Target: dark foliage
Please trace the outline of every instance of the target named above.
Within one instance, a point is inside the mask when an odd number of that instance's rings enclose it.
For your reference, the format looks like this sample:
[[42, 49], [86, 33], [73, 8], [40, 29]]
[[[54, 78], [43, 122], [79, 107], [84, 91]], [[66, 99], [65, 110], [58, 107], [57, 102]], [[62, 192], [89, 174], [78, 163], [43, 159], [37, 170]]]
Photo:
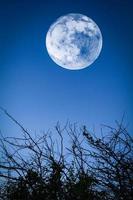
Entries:
[[[109, 131], [107, 135], [103, 134], [98, 138], [87, 130], [86, 127], [79, 128], [75, 125], [67, 124], [62, 129], [58, 123], [55, 129], [54, 135], [48, 132], [44, 133], [40, 136], [34, 136], [31, 134], [11, 116], [4, 110], [5, 114], [15, 122], [22, 130], [22, 138], [4, 137], [1, 134], [0, 145], [0, 152], [1, 156], [0, 163], [0, 178], [1, 182], [0, 189], [0, 199], [3, 200], [132, 200], [133, 192], [133, 138], [128, 133], [121, 123], [117, 123], [117, 128], [106, 127]], [[66, 138], [69, 140], [66, 142]]]

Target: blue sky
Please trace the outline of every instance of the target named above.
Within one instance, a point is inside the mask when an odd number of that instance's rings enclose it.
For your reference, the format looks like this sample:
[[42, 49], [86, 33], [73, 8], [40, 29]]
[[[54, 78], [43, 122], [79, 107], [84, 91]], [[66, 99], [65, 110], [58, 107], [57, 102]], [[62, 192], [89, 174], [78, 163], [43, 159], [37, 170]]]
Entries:
[[[129, 125], [129, 131], [133, 128], [132, 122], [133, 114], [133, 91], [132, 46], [132, 37], [133, 33], [132, 20], [133, 16], [132, 11], [132, 1], [128, 0], [92, 0], [71, 0], [63, 1], [65, 0], [43, 1], [39, 0], [25, 1], [6, 0], [0, 2], [0, 80], [0, 106], [4, 107], [6, 110], [27, 128], [32, 131], [39, 131], [46, 130], [54, 126], [58, 120], [63, 124], [68, 120], [81, 124], [85, 124], [90, 128], [94, 126], [98, 127], [101, 124], [106, 124], [113, 125], [115, 120], [121, 120], [123, 113], [126, 114], [125, 120]], [[77, 71], [72, 71], [64, 69], [56, 65], [49, 57], [45, 45], [45, 37], [50, 25], [59, 17], [69, 13], [80, 13], [88, 16], [94, 20], [100, 28], [103, 36], [103, 48], [100, 56], [93, 65], [85, 69]], [[18, 131], [9, 119], [0, 112], [0, 129], [4, 134], [13, 135], [19, 134]]]

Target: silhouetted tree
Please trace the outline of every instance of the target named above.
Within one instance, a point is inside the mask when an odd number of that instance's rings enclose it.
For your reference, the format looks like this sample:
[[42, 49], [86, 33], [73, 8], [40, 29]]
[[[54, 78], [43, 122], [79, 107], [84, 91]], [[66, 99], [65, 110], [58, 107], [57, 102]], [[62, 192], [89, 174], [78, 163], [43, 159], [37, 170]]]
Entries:
[[[133, 195], [133, 138], [128, 133], [122, 122], [117, 124], [117, 128], [108, 127], [109, 133], [98, 138], [93, 134], [89, 132], [85, 126], [79, 128], [74, 124], [67, 123], [64, 127], [61, 127], [58, 122], [53, 136], [51, 132], [44, 133], [40, 136], [34, 136], [28, 131], [8, 113], [4, 110], [3, 110], [7, 116], [15, 122], [22, 129], [22, 137], [4, 137], [1, 133], [0, 146], [0, 152], [1, 156], [0, 163], [0, 176], [1, 180], [0, 195], [1, 200], [74, 200], [127, 200], [131, 200]], [[69, 139], [67, 143], [63, 140], [66, 140], [66, 134]]]

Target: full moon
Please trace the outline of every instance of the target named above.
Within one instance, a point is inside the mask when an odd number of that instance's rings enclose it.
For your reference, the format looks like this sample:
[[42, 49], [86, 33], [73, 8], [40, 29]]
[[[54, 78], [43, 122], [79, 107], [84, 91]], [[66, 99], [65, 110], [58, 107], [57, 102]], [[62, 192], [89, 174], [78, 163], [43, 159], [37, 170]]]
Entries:
[[50, 27], [47, 33], [46, 38], [46, 47], [49, 55], [54, 62], [58, 65], [64, 68], [72, 70], [77, 70], [85, 68], [91, 65], [98, 57], [101, 51], [102, 47], [102, 35], [100, 30], [98, 26], [93, 20], [86, 16], [81, 14], [78, 14], [74, 13], [76, 14], [67, 14], [69, 15], [62, 16], [55, 21]]

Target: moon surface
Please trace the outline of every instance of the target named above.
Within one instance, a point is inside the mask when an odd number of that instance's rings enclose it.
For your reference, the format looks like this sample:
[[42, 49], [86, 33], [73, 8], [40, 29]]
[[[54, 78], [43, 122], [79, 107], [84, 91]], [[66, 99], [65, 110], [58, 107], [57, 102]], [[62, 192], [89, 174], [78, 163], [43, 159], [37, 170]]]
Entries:
[[101, 51], [102, 47], [102, 35], [100, 30], [96, 23], [93, 20], [86, 16], [81, 14], [67, 14], [69, 15], [62, 16], [55, 21], [50, 27], [47, 33], [46, 38], [46, 47], [49, 55], [54, 62], [58, 65], [64, 68], [72, 70], [77, 70], [85, 68], [91, 65], [98, 57]]

